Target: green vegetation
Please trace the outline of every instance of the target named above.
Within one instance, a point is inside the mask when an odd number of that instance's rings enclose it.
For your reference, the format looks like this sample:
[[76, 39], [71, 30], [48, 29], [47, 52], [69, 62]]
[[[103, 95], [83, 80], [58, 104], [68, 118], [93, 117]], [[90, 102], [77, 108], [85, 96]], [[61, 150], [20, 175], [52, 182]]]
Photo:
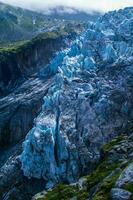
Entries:
[[115, 184], [121, 173], [121, 171], [118, 172], [120, 173], [115, 173], [114, 175], [109, 178], [105, 178], [101, 184], [99, 191], [97, 192], [93, 198], [93, 200], [109, 200], [110, 198], [110, 193], [111, 189], [115, 186]]
[[17, 50], [22, 48], [23, 46], [28, 44], [30, 42], [28, 41], [21, 41], [19, 42], [11, 43], [5, 46], [1, 47], [0, 48], [0, 53], [12, 53], [10, 52], [14, 53], [13, 52], [15, 53]]
[[106, 162], [108, 161], [103, 161], [97, 168], [93, 173], [86, 177], [87, 179], [87, 184], [86, 182], [87, 190], [85, 191], [79, 191], [78, 188], [74, 187], [75, 186], [59, 185], [57, 186], [43, 198], [39, 198], [36, 200], [69, 200], [73, 197], [76, 196], [78, 200], [86, 200], [89, 195], [89, 191], [95, 186], [100, 183], [101, 185], [99, 190], [93, 198], [93, 200], [109, 200], [110, 192], [111, 188], [115, 186], [114, 185], [121, 172], [114, 174], [115, 175], [105, 180], [104, 179], [114, 171], [118, 166], [118, 164], [114, 164], [110, 165]]
[[107, 161], [103, 161], [97, 168], [96, 170], [87, 177], [87, 186], [88, 190], [89, 190], [100, 182], [114, 170], [118, 167], [118, 166], [117, 162], [115, 165], [115, 163], [111, 164], [108, 164]]
[[130, 191], [132, 194], [133, 192], [133, 183], [129, 182], [131, 183], [126, 183], [123, 188], [124, 189]]
[[121, 136], [118, 136], [115, 138], [109, 143], [105, 145], [104, 145], [103, 149], [104, 153], [106, 153], [110, 151], [114, 146], [120, 144], [118, 143], [122, 141], [126, 138], [125, 137], [124, 135], [119, 135]]
[[109, 143], [103, 146], [104, 158], [101, 162], [100, 160], [100, 164], [98, 164], [98, 165], [94, 171], [94, 172], [91, 173], [87, 178], [87, 182], [88, 190], [89, 190], [100, 182], [106, 177], [113, 171], [118, 167], [119, 167], [120, 163], [109, 163], [107, 157], [107, 155], [106, 154], [116, 145], [124, 139], [124, 136], [118, 136]]
[[[93, 198], [93, 200], [110, 200], [110, 192], [113, 187], [114, 187], [117, 180], [122, 172], [122, 171], [128, 164], [132, 162], [130, 159], [129, 162], [126, 163], [126, 166], [125, 165], [121, 166], [121, 162], [113, 163], [112, 162], [110, 163], [108, 162], [108, 158], [107, 153], [111, 150], [117, 145], [119, 144], [126, 139], [126, 136], [122, 135], [121, 135], [112, 140], [111, 142], [105, 145], [104, 145], [103, 149], [104, 155], [105, 156], [103, 161], [100, 162], [100, 163], [94, 172], [87, 177], [87, 181], [88, 189], [89, 190], [93, 187], [99, 184], [99, 188]], [[129, 184], [127, 184], [124, 189], [133, 192], [133, 185]]]
[[16, 62], [18, 62], [18, 61], [24, 65], [24, 62], [27, 62], [27, 59], [30, 58], [31, 55], [35, 55], [37, 49], [41, 49], [47, 45], [48, 45], [50, 41], [52, 45], [52, 40], [57, 40], [58, 38], [61, 39], [62, 37], [63, 36], [67, 34], [63, 29], [58, 32], [53, 31], [40, 34], [36, 37], [31, 40], [26, 40], [9, 44], [1, 47], [0, 50], [0, 65], [5, 73], [6, 70], [8, 70], [8, 66], [9, 64], [12, 66], [16, 66]]
[[46, 194], [45, 197], [41, 198], [43, 197], [38, 198], [38, 200], [58, 200], [56, 199], [61, 200], [69, 200], [74, 197], [77, 197], [78, 200], [86, 200], [87, 196], [88, 198], [88, 193], [87, 193], [83, 191], [79, 191], [78, 187], [74, 186], [64, 185], [65, 184], [60, 184], [58, 185], [51, 191]]
[[77, 200], [85, 200], [89, 197], [89, 193], [86, 191], [80, 191], [77, 196]]
[[58, 199], [59, 200], [64, 200], [62, 199], [67, 200], [69, 198], [71, 198], [77, 194], [77, 188], [72, 186], [68, 186], [61, 184], [60, 184], [55, 187], [57, 188], [54, 188], [51, 192], [47, 193], [46, 198], [45, 196], [44, 200], [54, 200]]
[[25, 50], [34, 48], [34, 46], [38, 45], [44, 41], [48, 39], [55, 39], [62, 36], [67, 35], [67, 33], [64, 29], [60, 29], [58, 32], [54, 31], [44, 33], [40, 34], [36, 37], [31, 40], [26, 40], [13, 43], [11, 43], [5, 46], [1, 47], [0, 48], [0, 62], [2, 62], [9, 58], [8, 57], [12, 55], [22, 53], [20, 52], [25, 52]]

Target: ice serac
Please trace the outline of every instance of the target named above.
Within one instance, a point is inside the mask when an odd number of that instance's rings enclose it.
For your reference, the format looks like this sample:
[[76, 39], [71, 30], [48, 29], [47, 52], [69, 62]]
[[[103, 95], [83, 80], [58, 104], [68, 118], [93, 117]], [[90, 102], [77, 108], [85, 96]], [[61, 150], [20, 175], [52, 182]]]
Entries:
[[115, 136], [126, 131], [130, 132], [133, 122], [133, 92], [132, 88], [133, 84], [133, 47], [132, 28], [133, 8], [127, 8], [116, 12], [109, 12], [102, 17], [95, 23], [89, 24], [87, 29], [72, 43], [70, 48], [58, 53], [48, 66], [41, 70], [40, 75], [43, 79], [54, 74], [54, 80], [52, 85], [49, 89], [47, 96], [44, 97], [44, 102], [41, 113], [35, 120], [33, 129], [28, 133], [23, 146], [23, 152], [20, 158], [24, 175], [28, 177], [43, 178], [46, 183], [46, 189], [61, 181], [68, 182], [68, 183], [76, 181], [80, 176], [90, 172], [93, 166], [100, 159], [100, 150], [103, 144], [110, 141]]

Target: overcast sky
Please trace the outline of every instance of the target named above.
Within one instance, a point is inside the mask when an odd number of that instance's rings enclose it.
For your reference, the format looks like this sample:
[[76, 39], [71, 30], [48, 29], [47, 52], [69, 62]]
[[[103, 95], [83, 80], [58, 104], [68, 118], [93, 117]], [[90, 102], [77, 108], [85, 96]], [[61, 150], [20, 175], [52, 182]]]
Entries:
[[47, 8], [61, 5], [66, 6], [70, 6], [83, 10], [97, 10], [106, 11], [113, 10], [126, 7], [133, 6], [133, 0], [0, 0], [1, 1], [5, 3], [7, 3], [23, 7], [25, 8], [37, 10], [38, 9], [47, 9]]

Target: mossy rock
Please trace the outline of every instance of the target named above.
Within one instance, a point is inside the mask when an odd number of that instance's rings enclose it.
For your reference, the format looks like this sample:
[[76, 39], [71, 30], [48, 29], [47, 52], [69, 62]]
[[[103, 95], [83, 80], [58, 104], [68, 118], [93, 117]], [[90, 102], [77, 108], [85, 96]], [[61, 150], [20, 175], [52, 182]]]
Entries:
[[125, 135], [122, 135], [118, 136], [111, 141], [111, 142], [104, 145], [102, 149], [104, 153], [106, 153], [110, 151], [112, 149], [113, 149], [114, 146], [119, 144], [119, 143], [125, 139]]
[[133, 193], [133, 183], [129, 182], [131, 183], [127, 183], [123, 186], [123, 190], [124, 189], [132, 193]]
[[72, 186], [61, 184], [60, 184], [56, 186], [53, 190], [48, 192], [45, 196], [44, 198], [39, 198], [36, 200], [58, 200], [56, 199], [61, 200], [68, 200], [73, 197], [77, 195], [78, 191], [78, 188], [76, 186]]
[[110, 164], [106, 161], [108, 160], [105, 160], [99, 165], [98, 166], [94, 172], [93, 172], [88, 176], [87, 177], [87, 186], [88, 190], [89, 190], [100, 182], [114, 170], [118, 167], [118, 164], [116, 163]]
[[114, 187], [117, 180], [120, 175], [121, 172], [117, 173], [113, 176], [103, 181], [101, 185], [100, 189], [95, 195], [93, 198], [93, 200], [110, 200], [110, 192], [113, 187]]
[[89, 195], [88, 192], [81, 190], [78, 189], [78, 186], [74, 186], [62, 184], [60, 184], [56, 186], [53, 190], [48, 192], [44, 197], [39, 197], [35, 200], [69, 200], [74, 197], [78, 198], [76, 199], [79, 200], [85, 200], [87, 199]]
[[79, 191], [79, 194], [77, 196], [77, 200], [85, 200], [89, 197], [89, 193], [86, 191]]
[[[122, 164], [121, 163], [117, 164], [116, 167], [115, 169], [114, 167], [114, 171], [112, 167], [112, 172], [110, 171], [109, 175], [104, 177], [100, 182], [99, 180], [100, 186], [98, 190], [94, 196], [92, 200], [109, 200], [111, 199], [110, 195], [111, 189], [115, 187], [116, 182], [124, 169], [128, 166], [131, 161], [130, 161], [126, 163], [126, 166], [120, 166]], [[131, 183], [129, 183], [125, 185], [123, 189], [127, 190], [133, 193], [133, 184]], [[120, 167], [119, 169], [119, 165]], [[114, 166], [115, 168], [115, 165]]]
[[[111, 163], [108, 157], [108, 152], [114, 149], [115, 146], [120, 144], [125, 141], [127, 137], [125, 135], [121, 135], [112, 140], [111, 142], [103, 146], [103, 158], [99, 163], [94, 171], [88, 176], [87, 177], [87, 185], [88, 191], [92, 190], [95, 187], [97, 187], [97, 191], [93, 198], [93, 200], [109, 200], [110, 198], [110, 193], [111, 189], [115, 186], [115, 184], [121, 173], [124, 168], [132, 161], [130, 160], [124, 164], [122, 166], [121, 164], [123, 163], [119, 162], [114, 162], [112, 159]], [[132, 192], [133, 188], [133, 185], [129, 184], [130, 185], [126, 184], [124, 189], [128, 190], [128, 191]], [[118, 168], [118, 172], [115, 174], [114, 172], [117, 171]], [[114, 175], [112, 174], [114, 173]]]

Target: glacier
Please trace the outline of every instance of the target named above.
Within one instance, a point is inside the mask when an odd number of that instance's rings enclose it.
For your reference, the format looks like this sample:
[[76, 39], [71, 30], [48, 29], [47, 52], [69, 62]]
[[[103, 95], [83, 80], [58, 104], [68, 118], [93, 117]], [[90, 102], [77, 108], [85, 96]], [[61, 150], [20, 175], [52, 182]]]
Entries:
[[52, 85], [49, 89], [47, 94], [44, 98], [44, 102], [40, 113], [34, 121], [34, 127], [30, 130], [25, 139], [23, 146], [23, 151], [20, 158], [24, 175], [30, 178], [43, 178], [47, 188], [51, 188], [60, 181], [70, 183], [74, 182], [82, 175], [87, 174], [98, 161], [100, 157], [100, 150], [103, 144], [109, 141], [118, 134], [120, 130], [124, 132], [128, 127], [132, 126], [133, 120], [133, 102], [132, 98], [133, 92], [132, 88], [133, 84], [133, 8], [125, 8], [125, 9], [108, 13], [101, 17], [97, 22], [89, 24], [86, 30], [73, 41], [68, 49], [58, 52], [51, 62], [40, 71], [38, 75], [47, 81], [51, 76], [55, 77]]

